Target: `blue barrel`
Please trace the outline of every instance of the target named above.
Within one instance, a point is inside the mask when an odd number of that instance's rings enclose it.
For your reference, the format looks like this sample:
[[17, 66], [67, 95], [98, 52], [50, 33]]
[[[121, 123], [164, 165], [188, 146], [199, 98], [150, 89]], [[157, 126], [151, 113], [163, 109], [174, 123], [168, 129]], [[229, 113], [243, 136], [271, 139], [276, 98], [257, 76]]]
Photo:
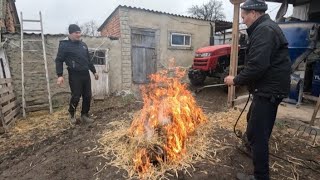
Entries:
[[312, 85], [311, 94], [314, 96], [319, 96], [320, 92], [320, 61], [318, 61], [314, 64], [313, 69], [313, 74]]
[[288, 42], [289, 53], [291, 60], [293, 64], [297, 58], [304, 53], [307, 49], [311, 49], [313, 48], [311, 44], [311, 42], [309, 38], [310, 31], [312, 28], [316, 23], [308, 22], [287, 22], [283, 23], [279, 23], [279, 25], [283, 32]]

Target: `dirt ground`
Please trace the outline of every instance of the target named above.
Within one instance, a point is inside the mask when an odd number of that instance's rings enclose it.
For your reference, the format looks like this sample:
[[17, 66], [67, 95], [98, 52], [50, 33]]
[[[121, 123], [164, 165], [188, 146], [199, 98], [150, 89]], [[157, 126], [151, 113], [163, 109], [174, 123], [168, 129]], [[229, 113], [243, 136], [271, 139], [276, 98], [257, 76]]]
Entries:
[[[95, 153], [86, 153], [98, 145], [97, 141], [101, 136], [102, 132], [106, 130], [107, 123], [121, 119], [127, 119], [130, 121], [133, 113], [142, 108], [142, 102], [136, 100], [131, 96], [124, 97], [111, 97], [104, 101], [93, 102], [92, 112], [95, 122], [91, 125], [78, 125], [72, 128], [67, 121], [67, 113], [65, 109], [59, 110], [59, 113], [51, 117], [44, 113], [30, 115], [28, 119], [19, 121], [15, 127], [9, 132], [0, 136], [0, 179], [20, 180], [21, 179], [53, 180], [92, 179], [103, 179], [110, 180], [125, 179], [126, 175], [125, 171], [112, 167], [108, 167], [100, 173], [96, 174], [97, 171], [102, 168], [106, 161]], [[312, 146], [312, 140], [306, 132], [304, 136], [294, 136], [295, 129], [289, 128], [293, 126], [282, 121], [276, 123], [270, 144], [272, 154], [270, 157], [270, 169], [272, 179], [319, 179], [320, 175], [320, 145]], [[248, 173], [252, 172], [251, 158], [245, 153], [236, 148], [240, 141], [236, 138], [231, 129], [216, 126], [212, 137], [226, 144], [223, 148], [212, 146], [217, 149], [215, 156], [218, 160], [214, 161], [204, 158], [202, 162], [194, 164], [194, 169], [188, 170], [192, 176], [184, 172], [179, 172], [177, 177], [169, 177], [169, 179], [193, 180], [235, 179], [236, 172], [244, 172]], [[203, 109], [206, 114], [225, 111], [227, 110], [226, 103], [226, 93], [220, 88], [213, 88], [211, 89], [205, 89], [195, 96], [198, 103]], [[45, 117], [50, 120], [39, 120], [35, 123], [31, 122], [40, 117]], [[22, 127], [29, 127], [33, 127], [26, 130]]]

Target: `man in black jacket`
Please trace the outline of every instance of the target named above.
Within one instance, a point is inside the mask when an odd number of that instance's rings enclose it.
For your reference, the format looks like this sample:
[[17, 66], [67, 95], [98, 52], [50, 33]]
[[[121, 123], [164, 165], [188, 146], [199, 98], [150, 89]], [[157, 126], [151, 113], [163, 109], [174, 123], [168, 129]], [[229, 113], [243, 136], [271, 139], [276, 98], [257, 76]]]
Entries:
[[58, 51], [56, 59], [56, 72], [58, 77], [57, 82], [58, 85], [62, 85], [64, 83], [63, 72], [63, 62], [66, 63], [69, 76], [69, 83], [72, 97], [71, 98], [69, 107], [70, 119], [71, 124], [76, 124], [75, 112], [81, 96], [83, 101], [82, 102], [81, 121], [87, 123], [94, 122], [89, 117], [88, 113], [90, 109], [91, 95], [91, 81], [90, 77], [89, 70], [94, 74], [96, 81], [99, 77], [94, 66], [91, 61], [89, 55], [88, 47], [85, 43], [81, 41], [81, 31], [80, 27], [75, 24], [71, 24], [68, 29], [69, 31], [69, 36], [65, 39], [60, 42]]
[[248, 26], [247, 32], [249, 36], [249, 41], [246, 60], [247, 66], [236, 77], [228, 76], [225, 79], [225, 84], [230, 85], [247, 85], [251, 94], [253, 95], [253, 99], [247, 115], [248, 124], [247, 125], [246, 135], [253, 158], [254, 172], [254, 176], [247, 176], [238, 172], [237, 179], [251, 179], [266, 180], [270, 179], [269, 174], [269, 151], [268, 143], [274, 124], [277, 112], [278, 106], [282, 100], [289, 93], [290, 83], [290, 70], [291, 64], [288, 53], [287, 40], [278, 25], [270, 19], [269, 15], [264, 13], [267, 9], [267, 5], [264, 0], [247, 0], [241, 7], [241, 16], [244, 23]]

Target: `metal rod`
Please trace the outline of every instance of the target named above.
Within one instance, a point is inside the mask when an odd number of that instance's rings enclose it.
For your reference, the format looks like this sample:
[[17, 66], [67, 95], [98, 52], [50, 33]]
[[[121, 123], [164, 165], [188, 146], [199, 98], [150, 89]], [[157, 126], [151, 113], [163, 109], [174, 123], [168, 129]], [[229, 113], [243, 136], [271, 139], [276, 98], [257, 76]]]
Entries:
[[297, 130], [294, 134], [295, 135], [293, 136], [298, 135], [298, 131], [301, 130], [299, 129], [304, 127], [304, 125], [300, 125]]
[[209, 85], [201, 87], [195, 90], [195, 93], [197, 93], [206, 88], [213, 87], [218, 87], [227, 86], [224, 84], [215, 84], [213, 85]]
[[199, 89], [203, 88], [202, 89], [204, 88], [213, 87], [223, 86], [227, 86], [224, 84], [216, 84], [212, 85], [207, 85], [200, 88]]
[[22, 19], [22, 22], [40, 22], [40, 20], [34, 20], [26, 19]]
[[[311, 129], [309, 135], [309, 136], [314, 135], [313, 141], [312, 145], [314, 145], [316, 140], [316, 138], [318, 134], [317, 130], [313, 129]], [[313, 135], [312, 132], [315, 132]]]

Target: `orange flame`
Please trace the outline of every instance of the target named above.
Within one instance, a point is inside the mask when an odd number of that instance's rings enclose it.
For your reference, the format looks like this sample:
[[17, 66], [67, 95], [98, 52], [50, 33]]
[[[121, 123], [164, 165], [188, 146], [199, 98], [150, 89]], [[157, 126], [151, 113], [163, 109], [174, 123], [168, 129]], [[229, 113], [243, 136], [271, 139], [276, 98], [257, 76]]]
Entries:
[[[166, 161], [177, 162], [186, 152], [186, 142], [189, 135], [193, 133], [196, 127], [207, 120], [201, 108], [198, 107], [194, 98], [191, 93], [187, 90], [186, 85], [181, 83], [181, 78], [185, 76], [185, 71], [178, 68], [169, 70], [164, 70], [150, 76], [151, 82], [142, 88], [142, 92], [144, 104], [140, 116], [134, 119], [129, 130], [132, 136], [139, 136], [148, 140], [149, 139], [156, 135], [157, 130], [161, 129], [163, 132], [164, 138], [162, 146], [166, 153]], [[143, 161], [149, 158], [146, 149], [141, 149], [136, 155], [134, 160], [135, 168], [140, 173], [144, 173], [152, 165]]]
[[142, 174], [144, 174], [149, 169], [151, 165], [149, 158], [147, 154], [147, 150], [144, 148], [140, 150], [139, 150], [136, 154], [135, 158], [133, 160], [135, 168], [136, 171]]

